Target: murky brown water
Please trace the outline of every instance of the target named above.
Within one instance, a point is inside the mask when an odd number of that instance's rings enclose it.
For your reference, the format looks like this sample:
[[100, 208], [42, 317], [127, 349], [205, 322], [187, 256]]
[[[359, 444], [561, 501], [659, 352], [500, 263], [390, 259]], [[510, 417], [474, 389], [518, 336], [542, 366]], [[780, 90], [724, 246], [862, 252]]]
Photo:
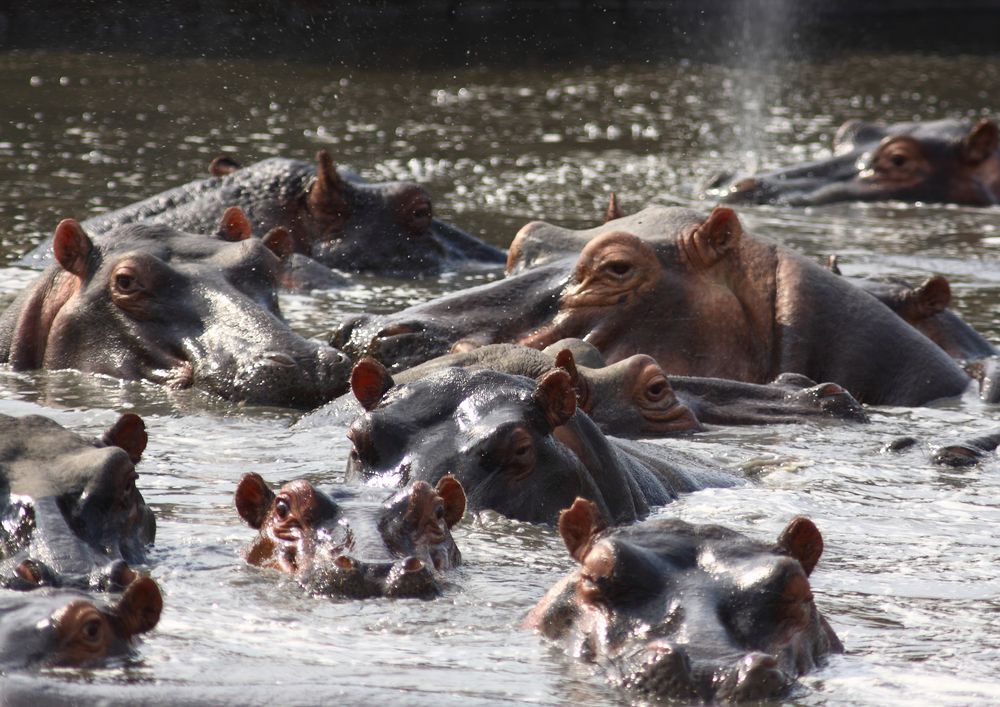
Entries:
[[[698, 185], [723, 167], [768, 167], [827, 152], [834, 128], [846, 118], [923, 119], [989, 114], [1000, 91], [1000, 58], [856, 57], [823, 64], [784, 63], [774, 72], [689, 63], [516, 71], [356, 72], [305, 65], [16, 53], [0, 55], [0, 263], [4, 264], [0, 298], [4, 303], [34, 275], [11, 265], [66, 216], [83, 218], [203, 175], [212, 156], [224, 149], [249, 162], [272, 155], [307, 157], [325, 145], [343, 163], [371, 179], [413, 178], [430, 186], [440, 215], [503, 246], [521, 224], [536, 217], [578, 227], [596, 222], [613, 188], [631, 211], [650, 201], [697, 206]], [[253, 470], [274, 481], [300, 476], [331, 484], [341, 478], [347, 449], [343, 428], [294, 430], [295, 413], [229, 406], [195, 392], [167, 393], [151, 385], [81, 377], [71, 372], [21, 374], [0, 370], [0, 413], [44, 413], [76, 429], [95, 432], [127, 409], [143, 414], [152, 438], [140, 471], [140, 488], [159, 516], [159, 533], [149, 568], [167, 595], [162, 621], [141, 647], [141, 660], [124, 668], [6, 676], [7, 684], [35, 694], [62, 694], [78, 701], [330, 704], [492, 704], [510, 702], [618, 704], [628, 699], [518, 626], [525, 612], [572, 563], [554, 532], [486, 515], [467, 520], [456, 534], [466, 560], [439, 600], [342, 602], [312, 599], [276, 575], [245, 567], [238, 553], [251, 534], [236, 515], [231, 498], [240, 474]], [[793, 702], [805, 704], [994, 704], [1000, 701], [996, 664], [1000, 654], [1000, 466], [994, 458], [966, 471], [941, 470], [926, 463], [931, 447], [1000, 425], [1000, 411], [969, 397], [924, 409], [876, 409], [867, 428], [818, 423], [766, 429], [720, 429], [674, 444], [710, 455], [726, 466], [755, 471], [750, 487], [694, 493], [660, 513], [724, 525], [771, 539], [797, 512], [812, 516], [824, 533], [828, 547], [812, 582], [819, 602], [849, 650], [806, 679]], [[1000, 341], [1000, 210], [878, 204], [799, 209], [759, 207], [740, 211], [749, 226], [819, 257], [837, 252], [847, 274], [939, 272], [951, 279], [957, 309], [994, 341]], [[402, 283], [363, 278], [346, 291], [281, 299], [287, 316], [304, 334], [321, 335], [350, 312], [393, 309], [492, 275], [474, 274]], [[903, 433], [921, 437], [922, 448], [894, 458], [877, 452], [884, 442]]]

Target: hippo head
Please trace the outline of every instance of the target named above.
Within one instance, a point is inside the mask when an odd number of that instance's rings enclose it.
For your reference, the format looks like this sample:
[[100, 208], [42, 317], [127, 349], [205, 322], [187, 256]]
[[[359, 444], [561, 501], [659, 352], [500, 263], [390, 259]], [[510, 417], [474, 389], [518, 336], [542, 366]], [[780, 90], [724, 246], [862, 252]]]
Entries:
[[373, 596], [420, 597], [432, 596], [440, 592], [436, 573], [460, 564], [460, 554], [450, 531], [465, 512], [465, 494], [460, 484], [450, 476], [443, 477], [435, 488], [420, 480], [379, 505], [334, 498], [302, 479], [286, 483], [275, 494], [258, 474], [246, 474], [236, 490], [236, 506], [243, 520], [260, 532], [245, 554], [250, 564], [272, 568], [295, 575], [299, 582], [313, 593], [361, 598]]
[[573, 448], [589, 451], [596, 473], [621, 474], [606, 450], [607, 442], [590, 420], [576, 419], [576, 394], [568, 374], [561, 369], [551, 371], [538, 380], [490, 371], [469, 372], [459, 368], [447, 368], [411, 383], [396, 386], [384, 368], [374, 360], [364, 359], [357, 364], [352, 375], [352, 391], [367, 411], [350, 425], [348, 436], [353, 446], [348, 463], [349, 478], [379, 477], [401, 485], [418, 479], [434, 483], [448, 473], [454, 475], [466, 490], [471, 510], [491, 509], [512, 518], [532, 522], [553, 522], [560, 507], [581, 495], [595, 500], [613, 518], [621, 514], [607, 511], [603, 494], [597, 488], [591, 470], [582, 463]]
[[147, 441], [144, 423], [138, 416], [127, 412], [97, 440], [87, 441], [47, 418], [32, 415], [21, 418], [0, 416], [0, 476], [16, 501], [7, 506], [0, 538], [17, 577], [31, 585], [79, 586], [100, 588], [122, 586], [135, 577], [127, 564], [145, 562], [145, 548], [155, 537], [155, 519], [136, 486], [136, 467]]
[[553, 587], [529, 615], [525, 623], [549, 638], [564, 643], [570, 653], [606, 668], [614, 681], [651, 698], [712, 702], [771, 699], [783, 695], [797, 676], [811, 669], [820, 657], [843, 647], [815, 606], [808, 578], [822, 551], [822, 539], [814, 524], [806, 518], [794, 518], [774, 546], [758, 542], [720, 526], [697, 526], [671, 519], [658, 519], [608, 533], [592, 505], [580, 498], [560, 516], [559, 530], [579, 569]]
[[973, 125], [961, 121], [947, 120], [922, 123], [905, 123], [882, 126], [852, 120], [840, 127], [834, 141], [835, 156], [827, 159], [734, 180], [731, 184], [718, 184], [708, 190], [708, 196], [732, 203], [783, 203], [793, 205], [813, 205], [842, 201], [894, 200], [955, 203], [979, 206], [996, 204], [1000, 198], [1000, 132], [992, 120], [982, 119]]
[[132, 224], [113, 230], [94, 243], [75, 220], [63, 220], [56, 229], [53, 245], [56, 263], [7, 310], [0, 322], [0, 356], [18, 370], [37, 368], [68, 368], [127, 379], [148, 379], [176, 389], [196, 385], [229, 400], [308, 408], [330, 400], [345, 390], [349, 361], [337, 350], [300, 337], [280, 318], [275, 291], [281, 261], [261, 240], [249, 238], [249, 222], [237, 219], [237, 233], [220, 239], [183, 233], [162, 225]]
[[0, 599], [0, 665], [9, 668], [47, 666], [70, 667], [94, 667], [106, 664], [109, 659], [127, 656], [131, 653], [133, 638], [154, 628], [158, 622], [162, 608], [162, 597], [155, 581], [147, 577], [142, 577], [129, 584], [118, 600], [107, 605], [95, 602], [82, 593], [65, 590], [46, 589], [26, 594], [17, 593]]

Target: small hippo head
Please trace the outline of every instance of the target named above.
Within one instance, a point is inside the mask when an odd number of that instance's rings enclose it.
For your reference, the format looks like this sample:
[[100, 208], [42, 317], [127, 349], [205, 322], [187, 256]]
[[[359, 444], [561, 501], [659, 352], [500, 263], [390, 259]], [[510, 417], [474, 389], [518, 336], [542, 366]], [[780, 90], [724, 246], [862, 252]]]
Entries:
[[178, 389], [195, 385], [230, 400], [308, 408], [326, 402], [345, 390], [350, 361], [339, 351], [299, 336], [281, 319], [277, 304], [277, 280], [281, 266], [279, 259], [260, 239], [249, 238], [249, 221], [226, 214], [221, 238], [183, 233], [162, 225], [134, 224], [115, 229], [94, 243], [76, 220], [66, 219], [56, 229], [53, 245], [56, 262], [0, 318], [0, 357], [19, 370], [35, 368], [70, 368], [127, 379], [147, 379]]
[[972, 125], [963, 121], [947, 120], [919, 123], [905, 123], [882, 126], [853, 120], [841, 126], [834, 140], [835, 155], [831, 158], [743, 178], [709, 189], [707, 196], [735, 203], [786, 203], [792, 205], [812, 205], [851, 200], [894, 200], [955, 203], [980, 206], [996, 204], [1000, 198], [1000, 132], [993, 120], [983, 119]]
[[146, 576], [130, 583], [118, 600], [107, 605], [93, 601], [86, 594], [65, 590], [42, 589], [28, 594], [16, 593], [0, 599], [0, 664], [7, 668], [23, 668], [43, 666], [74, 667], [94, 667], [106, 664], [109, 659], [128, 656], [132, 650], [133, 638], [154, 628], [158, 622], [162, 608], [162, 597], [156, 582]]
[[245, 474], [236, 491], [236, 507], [245, 521], [260, 532], [245, 554], [249, 563], [294, 574], [300, 583], [314, 593], [362, 598], [373, 596], [433, 596], [440, 592], [436, 574], [459, 564], [461, 556], [449, 531], [464, 515], [465, 495], [459, 482], [447, 475], [434, 488], [425, 482], [416, 482], [380, 504], [353, 495], [335, 499], [304, 480], [289, 481], [275, 494], [258, 474]]
[[710, 702], [770, 699], [784, 694], [797, 676], [811, 669], [822, 655], [843, 647], [815, 606], [808, 578], [822, 551], [822, 537], [810, 520], [794, 518], [774, 546], [758, 542], [719, 526], [694, 526], [677, 520], [660, 519], [609, 532], [590, 503], [580, 499], [560, 516], [559, 529], [569, 551], [580, 566], [575, 572], [552, 588], [527, 618], [527, 625], [566, 645], [569, 652], [604, 667], [613, 680], [648, 697]]

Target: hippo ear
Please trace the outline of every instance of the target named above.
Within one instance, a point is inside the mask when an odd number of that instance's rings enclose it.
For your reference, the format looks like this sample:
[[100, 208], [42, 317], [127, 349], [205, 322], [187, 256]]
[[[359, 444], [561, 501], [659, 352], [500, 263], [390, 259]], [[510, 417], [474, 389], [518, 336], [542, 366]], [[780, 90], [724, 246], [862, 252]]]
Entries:
[[709, 267], [723, 258], [730, 250], [736, 246], [743, 233], [743, 229], [738, 217], [732, 209], [725, 207], [716, 207], [702, 224], [682, 235], [682, 247], [690, 263], [696, 267]]
[[839, 261], [839, 256], [835, 254], [830, 254], [827, 259], [827, 268], [832, 274], [840, 276], [842, 275], [842, 271], [839, 267], [838, 259]]
[[241, 168], [240, 163], [230, 156], [225, 154], [220, 154], [213, 159], [209, 167], [209, 174], [214, 177], [219, 177], [231, 174]]
[[121, 598], [112, 611], [119, 621], [119, 625], [125, 638], [138, 634], [147, 632], [156, 626], [159, 620], [163, 605], [162, 595], [156, 582], [148, 577], [140, 577], [126, 588]]
[[939, 313], [948, 307], [951, 301], [951, 294], [949, 282], [944, 276], [936, 275], [929, 278], [914, 291], [921, 310], [925, 317]]
[[87, 271], [87, 263], [93, 248], [92, 242], [79, 223], [73, 219], [64, 219], [57, 226], [54, 234], [53, 245], [53, 252], [56, 260], [65, 270], [81, 278], [85, 276]]
[[604, 218], [604, 223], [617, 219], [622, 218], [626, 215], [623, 209], [620, 208], [615, 192], [610, 193], [609, 203]]
[[250, 238], [252, 234], [252, 227], [248, 218], [242, 209], [237, 206], [229, 206], [224, 212], [219, 224], [217, 231], [217, 235], [224, 240], [233, 242], [240, 241]]
[[335, 218], [346, 219], [349, 214], [349, 209], [343, 193], [345, 184], [337, 171], [327, 150], [323, 149], [316, 154], [317, 166], [317, 174], [316, 179], [309, 191], [308, 198], [308, 204], [311, 211], [315, 214]]
[[390, 374], [382, 364], [373, 358], [366, 357], [359, 360], [355, 365], [351, 374], [351, 389], [357, 399], [365, 410], [371, 410], [395, 384]]
[[557, 368], [548, 372], [541, 377], [533, 394], [533, 399], [541, 408], [551, 429], [563, 425], [575, 414], [577, 401], [576, 392], [569, 374], [561, 368]]
[[275, 495], [261, 476], [256, 473], [248, 473], [241, 478], [235, 494], [235, 502], [238, 512], [251, 528], [258, 529], [262, 526]]
[[560, 512], [558, 523], [558, 529], [571, 556], [582, 563], [592, 543], [595, 536], [606, 528], [606, 522], [594, 503], [581, 497], [577, 497], [571, 507]]
[[819, 560], [824, 546], [822, 535], [814, 523], [808, 518], [801, 516], [794, 517], [778, 538], [778, 546], [800, 562], [807, 576], [811, 574]]
[[983, 162], [996, 152], [1000, 143], [1000, 131], [997, 126], [992, 120], [984, 118], [977, 123], [964, 138], [961, 145], [962, 158], [969, 163], [978, 164]]
[[293, 237], [287, 229], [283, 227], [275, 227], [266, 234], [263, 239], [264, 245], [276, 255], [279, 259], [284, 260], [291, 256], [295, 251], [295, 242]]
[[570, 349], [564, 348], [559, 351], [556, 355], [555, 362], [556, 367], [564, 370], [569, 374], [572, 384], [576, 387], [580, 378], [578, 369], [577, 369], [574, 356]]
[[467, 501], [463, 486], [455, 477], [449, 474], [441, 478], [436, 485], [436, 492], [444, 500], [445, 514], [445, 520], [449, 528], [457, 524], [464, 515]]
[[102, 442], [108, 446], [117, 446], [126, 451], [134, 465], [139, 462], [148, 442], [148, 437], [144, 422], [141, 417], [133, 413], [125, 413], [102, 435]]

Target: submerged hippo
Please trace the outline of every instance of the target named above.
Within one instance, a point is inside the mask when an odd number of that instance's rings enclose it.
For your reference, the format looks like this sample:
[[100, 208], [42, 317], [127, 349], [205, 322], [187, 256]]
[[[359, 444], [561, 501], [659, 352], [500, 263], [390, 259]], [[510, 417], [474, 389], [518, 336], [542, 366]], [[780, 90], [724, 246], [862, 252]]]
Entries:
[[0, 595], [0, 670], [46, 667], [95, 667], [103, 665], [110, 659], [128, 657], [133, 651], [133, 637], [153, 629], [158, 622], [162, 608], [162, 597], [156, 582], [146, 576], [133, 581], [115, 602], [106, 604], [94, 601], [85, 594], [69, 590], [45, 589], [29, 593], [10, 592]]
[[351, 424], [347, 435], [353, 446], [347, 465], [348, 480], [381, 480], [403, 486], [417, 479], [431, 483], [452, 473], [464, 486], [471, 511], [490, 509], [514, 519], [540, 523], [555, 523], [559, 511], [579, 495], [592, 500], [609, 523], [631, 522], [646, 515], [651, 507], [668, 503], [680, 494], [711, 486], [734, 486], [742, 480], [698, 459], [661, 447], [625, 446], [605, 436], [586, 414], [577, 410], [576, 395], [568, 372], [557, 368], [536, 380], [487, 370], [474, 372], [450, 367], [398, 387], [385, 369], [371, 358], [356, 363], [351, 388], [366, 412]]
[[155, 540], [155, 519], [136, 486], [136, 465], [148, 441], [144, 424], [140, 417], [127, 412], [97, 440], [87, 440], [45, 417], [34, 415], [17, 418], [0, 414], [0, 566], [4, 585], [27, 588], [44, 584], [102, 588], [126, 585], [135, 577], [126, 563], [144, 563], [146, 546]]
[[434, 217], [430, 194], [421, 186], [412, 182], [364, 183], [355, 175], [339, 173], [326, 149], [318, 152], [316, 163], [275, 157], [241, 168], [213, 163], [213, 177], [180, 186], [118, 210], [89, 219], [82, 224], [91, 233], [102, 234], [127, 224], [141, 222], [155, 223], [194, 233], [213, 233], [217, 219], [226, 207], [238, 206], [248, 215], [255, 236], [263, 237], [273, 229], [284, 229], [291, 235], [296, 253], [308, 255], [328, 267], [346, 271], [402, 275], [440, 271], [469, 260], [502, 265], [505, 253]]
[[815, 205], [841, 201], [865, 201], [888, 200], [952, 203], [985, 207], [1000, 202], [1000, 132], [995, 122], [985, 118], [975, 122], [952, 120], [881, 125], [851, 120], [839, 128], [833, 142], [834, 157], [737, 179], [731, 183], [714, 185], [706, 192], [709, 197], [732, 203], [781, 203], [796, 206]]
[[745, 232], [735, 212], [722, 206], [706, 217], [688, 209], [653, 206], [592, 229], [575, 231], [537, 222], [525, 226], [511, 245], [509, 265], [516, 264], [531, 242], [575, 240], [581, 249], [577, 257], [557, 257], [496, 282], [459, 292], [390, 315], [356, 318], [341, 325], [332, 338], [357, 355], [371, 355], [389, 365], [407, 367], [450, 350], [506, 341], [541, 349], [565, 337], [581, 338], [594, 345], [612, 363], [637, 353], [650, 354], [669, 375], [723, 378], [764, 384], [783, 373], [797, 373], [817, 381], [835, 381], [863, 404], [917, 405], [963, 392], [970, 379], [950, 357], [872, 297], [832, 273], [784, 246]]
[[55, 262], [0, 315], [0, 359], [16, 370], [69, 368], [126, 379], [145, 379], [175, 388], [196, 386], [228, 400], [310, 409], [346, 391], [350, 363], [341, 352], [295, 334], [282, 319], [278, 308], [276, 282], [280, 260], [262, 241], [241, 233], [236, 243], [182, 232], [166, 226], [141, 224], [123, 226], [92, 240], [80, 224], [70, 218], [57, 225], [53, 242]]
[[461, 556], [451, 534], [451, 528], [463, 518], [466, 500], [461, 484], [449, 475], [440, 479], [434, 487], [420, 480], [386, 499], [383, 491], [343, 489], [328, 495], [304, 479], [285, 483], [276, 494], [258, 474], [252, 473], [241, 478], [234, 500], [240, 516], [259, 534], [246, 550], [247, 563], [291, 573], [307, 589], [318, 594], [363, 598], [375, 596], [426, 597], [440, 593], [436, 574], [460, 564]]
[[842, 644], [815, 605], [808, 578], [821, 556], [824, 541], [813, 522], [801, 516], [792, 520], [774, 545], [757, 541], [718, 525], [694, 525], [674, 519], [658, 519], [607, 532], [593, 504], [579, 498], [559, 519], [559, 531], [579, 568], [552, 588], [527, 617], [525, 624], [564, 646], [569, 654], [602, 667], [614, 683], [638, 693], [642, 699], [666, 699], [687, 702], [750, 701], [777, 699], [787, 693], [797, 677], [813, 669], [826, 654], [843, 651]]
[[[656, 437], [680, 434], [700, 429], [702, 424], [775, 424], [801, 422], [809, 417], [826, 416], [865, 422], [867, 416], [856, 400], [835, 383], [817, 384], [801, 375], [785, 374], [765, 386], [713, 378], [667, 376], [652, 357], [638, 353], [608, 366], [596, 348], [581, 340], [565, 339], [541, 351], [516, 344], [491, 344], [464, 352], [445, 355], [391, 376], [397, 385], [412, 382], [444, 368], [456, 366], [470, 371], [489, 370], [538, 378], [554, 368], [567, 370], [577, 395], [577, 404], [605, 433], [625, 437]], [[580, 365], [576, 359], [577, 354], [594, 366]]]

